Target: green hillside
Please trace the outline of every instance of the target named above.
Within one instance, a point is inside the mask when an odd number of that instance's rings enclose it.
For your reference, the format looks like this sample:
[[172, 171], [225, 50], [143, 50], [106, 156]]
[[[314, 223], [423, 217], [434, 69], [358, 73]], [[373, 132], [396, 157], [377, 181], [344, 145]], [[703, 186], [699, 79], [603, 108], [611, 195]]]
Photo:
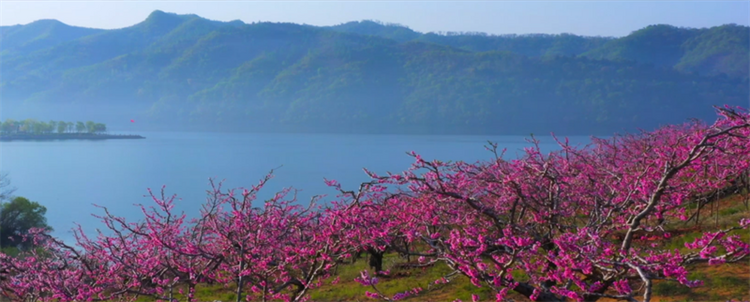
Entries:
[[[155, 11], [146, 20], [133, 26], [115, 30], [78, 29], [55, 21], [40, 21], [26, 25], [2, 28], [0, 39], [3, 74], [0, 84], [3, 117], [87, 119], [92, 115], [115, 128], [136, 117], [144, 129], [256, 131], [299, 131], [373, 133], [450, 133], [519, 134], [556, 132], [562, 134], [606, 134], [684, 121], [689, 118], [712, 118], [711, 105], [729, 104], [746, 105], [749, 91], [747, 75], [747, 27], [729, 25], [707, 29], [685, 29], [668, 26], [650, 26], [623, 38], [585, 37], [570, 34], [548, 35], [423, 34], [401, 26], [370, 21], [352, 22], [330, 27], [318, 27], [285, 23], [216, 22], [193, 15], [178, 15]], [[36, 30], [39, 24], [51, 22], [66, 30]], [[29, 42], [44, 35], [43, 44]]]
[[653, 25], [634, 32], [625, 37], [611, 41], [600, 47], [586, 52], [580, 55], [595, 59], [614, 60], [624, 60], [671, 68], [684, 72], [706, 75], [724, 75], [732, 77], [748, 77], [748, 60], [750, 56], [750, 28], [732, 24], [705, 29], [681, 28], [668, 25]]
[[723, 74], [732, 77], [748, 77], [748, 67], [750, 64], [750, 56], [748, 56], [748, 48], [750, 44], [750, 32], [747, 27], [732, 25], [723, 26], [712, 28], [685, 42], [683, 46], [685, 53], [681, 58], [679, 63], [674, 66], [679, 70], [711, 75], [719, 75]]
[[104, 30], [69, 26], [56, 20], [39, 20], [26, 25], [4, 26], [0, 26], [0, 35], [2, 38], [2, 49], [0, 53], [4, 57], [16, 55], [22, 55], [25, 53], [51, 47], [87, 36], [101, 32]]

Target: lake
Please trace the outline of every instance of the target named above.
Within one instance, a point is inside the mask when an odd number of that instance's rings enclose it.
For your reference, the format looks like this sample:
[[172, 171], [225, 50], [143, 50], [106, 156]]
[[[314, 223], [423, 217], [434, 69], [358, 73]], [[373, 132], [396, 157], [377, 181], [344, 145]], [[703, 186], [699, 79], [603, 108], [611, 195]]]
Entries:
[[[192, 216], [197, 214], [209, 188], [209, 178], [224, 180], [224, 188], [249, 187], [256, 183], [272, 169], [281, 167], [259, 197], [269, 197], [275, 192], [289, 186], [303, 190], [297, 195], [303, 202], [318, 194], [327, 194], [332, 198], [338, 193], [324, 184], [324, 178], [337, 180], [347, 189], [358, 189], [358, 184], [369, 179], [361, 168], [365, 167], [376, 173], [399, 172], [408, 168], [414, 159], [405, 153], [413, 150], [426, 159], [432, 159], [475, 162], [493, 159], [493, 155], [483, 147], [489, 140], [498, 143], [500, 148], [507, 148], [506, 158], [512, 158], [521, 153], [523, 148], [531, 145], [525, 136], [446, 136], [390, 135], [291, 134], [206, 133], [144, 133], [147, 139], [90, 141], [80, 140], [48, 141], [13, 141], [0, 143], [0, 171], [8, 174], [16, 191], [15, 195], [26, 197], [47, 207], [48, 224], [55, 229], [53, 234], [67, 241], [73, 239], [69, 230], [79, 222], [88, 233], [102, 225], [90, 214], [102, 212], [92, 204], [108, 207], [115, 215], [137, 220], [143, 215], [134, 204], [151, 202], [147, 195], [147, 187], [157, 192], [165, 184], [167, 195], [178, 194], [177, 208]], [[538, 137], [545, 152], [557, 149], [557, 145], [551, 137]], [[584, 144], [590, 141], [589, 137], [569, 137], [572, 144]]]

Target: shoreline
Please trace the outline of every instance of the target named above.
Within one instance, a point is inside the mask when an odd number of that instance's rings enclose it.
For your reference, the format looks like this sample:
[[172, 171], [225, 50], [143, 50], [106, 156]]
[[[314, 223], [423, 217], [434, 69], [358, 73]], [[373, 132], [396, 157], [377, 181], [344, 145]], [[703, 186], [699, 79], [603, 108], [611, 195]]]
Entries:
[[0, 141], [25, 141], [32, 140], [36, 141], [59, 140], [94, 140], [117, 139], [145, 139], [145, 137], [138, 135], [97, 134], [80, 133], [72, 133], [68, 134], [24, 134], [4, 135], [0, 135]]

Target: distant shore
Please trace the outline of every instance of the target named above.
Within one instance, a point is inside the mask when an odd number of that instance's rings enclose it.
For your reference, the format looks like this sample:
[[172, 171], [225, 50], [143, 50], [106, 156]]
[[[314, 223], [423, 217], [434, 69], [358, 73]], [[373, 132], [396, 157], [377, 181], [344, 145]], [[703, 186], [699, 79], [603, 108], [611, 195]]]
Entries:
[[145, 139], [145, 137], [138, 135], [103, 134], [77, 133], [64, 133], [60, 134], [22, 134], [0, 135], [0, 141], [29, 140], [93, 140], [116, 139]]

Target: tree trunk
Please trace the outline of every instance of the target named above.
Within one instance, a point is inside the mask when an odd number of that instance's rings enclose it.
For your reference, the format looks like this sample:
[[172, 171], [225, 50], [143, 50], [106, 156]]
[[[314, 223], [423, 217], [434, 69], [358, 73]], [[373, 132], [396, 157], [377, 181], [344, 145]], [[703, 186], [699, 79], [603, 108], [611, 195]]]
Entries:
[[384, 252], [379, 251], [373, 248], [368, 248], [368, 252], [370, 256], [369, 258], [369, 262], [368, 263], [370, 267], [374, 269], [375, 273], [379, 272], [383, 270], [383, 258]]
[[242, 275], [242, 271], [243, 271], [245, 267], [244, 252], [244, 248], [240, 247], [239, 251], [240, 259], [238, 274], [236, 292], [236, 302], [241, 302], [242, 300], [243, 285], [244, 281], [244, 276]]

